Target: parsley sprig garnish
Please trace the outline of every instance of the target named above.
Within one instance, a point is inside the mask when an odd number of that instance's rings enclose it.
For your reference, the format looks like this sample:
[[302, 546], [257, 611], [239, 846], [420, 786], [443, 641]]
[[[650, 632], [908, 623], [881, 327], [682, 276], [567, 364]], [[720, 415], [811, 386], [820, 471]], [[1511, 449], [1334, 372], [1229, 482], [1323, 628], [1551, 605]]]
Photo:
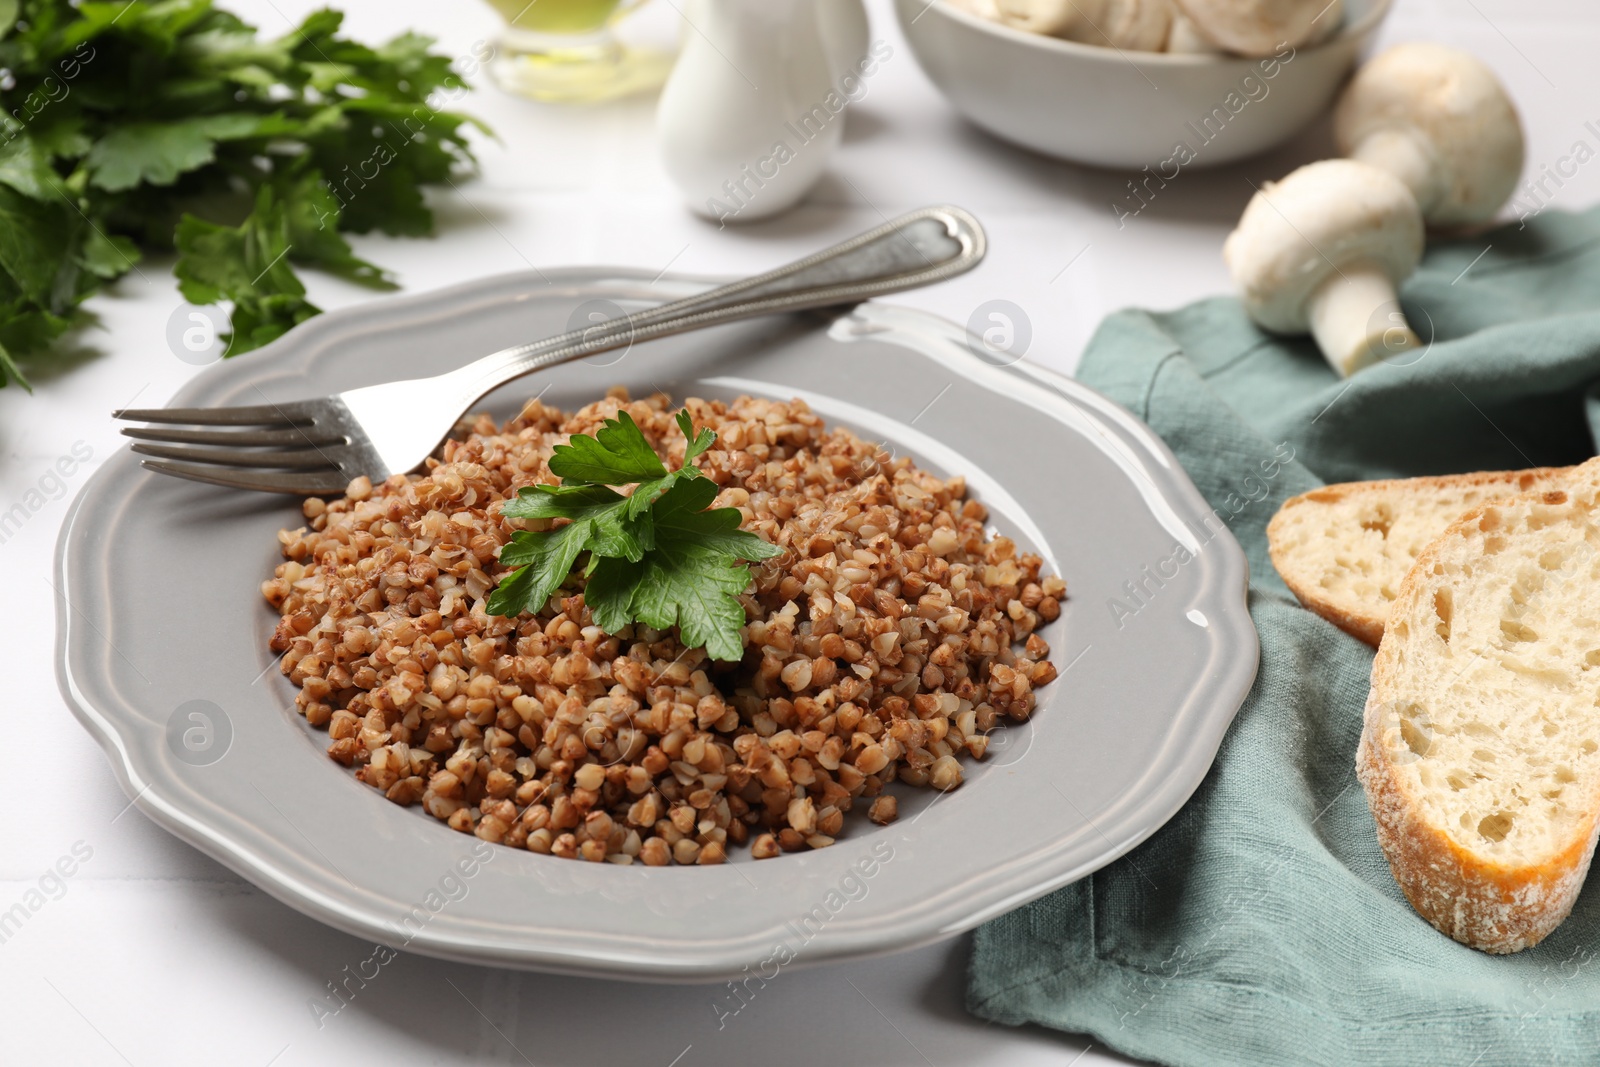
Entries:
[[[702, 428], [697, 434], [686, 409], [675, 418], [688, 443], [682, 467], [670, 473], [625, 410], [592, 436], [576, 435], [555, 448], [548, 466], [562, 484], [525, 487], [502, 510], [506, 517], [568, 521], [549, 531], [519, 531], [501, 551], [500, 563], [516, 568], [491, 595], [486, 609], [493, 615], [510, 616], [541, 611], [586, 552], [584, 597], [596, 624], [610, 634], [635, 621], [662, 631], [677, 626], [685, 647], [704, 647], [715, 660], [736, 661], [744, 654], [740, 632], [746, 617], [739, 597], [751, 583], [747, 563], [777, 556], [784, 550], [740, 528], [741, 514], [735, 507], [708, 509], [719, 489], [694, 464], [716, 440], [715, 432]], [[635, 486], [627, 496], [611, 487]]]
[[[318, 312], [296, 271], [309, 266], [373, 287], [393, 288], [389, 274], [355, 255], [344, 233], [429, 234], [434, 228], [423, 187], [443, 183], [474, 163], [465, 130], [474, 121], [448, 107], [468, 86], [429, 38], [409, 33], [371, 47], [342, 36], [339, 11], [315, 10], [288, 34], [270, 38], [209, 0], [0, 0], [0, 383], [27, 384], [21, 364], [39, 360], [65, 332], [92, 319], [80, 305], [138, 265], [145, 253], [176, 253], [174, 272], [187, 301], [232, 304], [227, 356], [262, 346]], [[482, 56], [476, 51], [457, 65], [475, 69]]]

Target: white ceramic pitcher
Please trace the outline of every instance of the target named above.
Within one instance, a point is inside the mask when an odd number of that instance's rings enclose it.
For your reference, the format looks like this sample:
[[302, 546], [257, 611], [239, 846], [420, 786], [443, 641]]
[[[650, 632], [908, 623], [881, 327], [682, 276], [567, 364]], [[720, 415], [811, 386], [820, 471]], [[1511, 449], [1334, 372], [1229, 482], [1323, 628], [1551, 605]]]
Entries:
[[869, 19], [863, 0], [816, 0], [820, 31], [825, 49], [837, 79], [860, 74], [860, 65], [867, 55], [871, 44]]
[[835, 61], [824, 45], [817, 0], [691, 0], [684, 8], [689, 27], [684, 49], [660, 99], [657, 127], [665, 167], [693, 211], [722, 222], [749, 221], [772, 216], [798, 204], [821, 176], [841, 137], [846, 99], [837, 87]]

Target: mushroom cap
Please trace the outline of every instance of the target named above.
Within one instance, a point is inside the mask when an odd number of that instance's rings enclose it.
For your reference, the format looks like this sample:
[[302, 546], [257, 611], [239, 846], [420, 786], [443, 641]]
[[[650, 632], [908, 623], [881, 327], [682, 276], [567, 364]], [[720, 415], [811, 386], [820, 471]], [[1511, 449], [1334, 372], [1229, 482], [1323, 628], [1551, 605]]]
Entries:
[[1345, 9], [1343, 0], [1330, 0], [1317, 18], [1315, 27], [1305, 43], [1308, 47], [1320, 44], [1337, 35], [1344, 25]]
[[1328, 0], [1176, 0], [1177, 6], [1195, 25], [1200, 34], [1220, 49], [1248, 56], [1272, 55], [1283, 46], [1299, 46], [1314, 37], [1323, 27]]
[[1266, 329], [1284, 333], [1304, 333], [1309, 327], [1308, 305], [1313, 292], [1343, 268], [1358, 263], [1375, 263], [1396, 284], [1411, 274], [1422, 256], [1423, 222], [1414, 197], [1399, 179], [1378, 168], [1352, 160], [1334, 159], [1305, 165], [1278, 182], [1265, 184], [1253, 197], [1223, 247], [1223, 256], [1251, 318]]
[[952, 5], [971, 14], [994, 21], [1001, 21], [1001, 17], [996, 0], [949, 0]]
[[1434, 43], [1407, 43], [1390, 48], [1361, 67], [1344, 92], [1335, 109], [1335, 134], [1341, 153], [1355, 154], [1363, 141], [1383, 132], [1399, 132], [1415, 138], [1425, 149], [1432, 167], [1426, 187], [1416, 191], [1427, 221], [1443, 225], [1470, 224], [1490, 220], [1514, 191], [1523, 170], [1525, 147], [1522, 125], [1512, 102], [1494, 73], [1473, 55]]
[[1172, 16], [1170, 0], [997, 0], [1000, 21], [1014, 28], [1090, 44], [1135, 51], [1160, 51], [1166, 39]]
[[1174, 11], [1170, 0], [1113, 0], [1104, 7], [1104, 18], [1096, 18], [1091, 35], [1080, 39], [1088, 43], [1136, 51], [1162, 51], [1168, 36]]
[[1013, 28], [1043, 35], [1066, 36], [1082, 21], [1074, 0], [997, 0], [996, 5], [999, 21]]
[[1188, 17], [1179, 12], [1173, 16], [1164, 50], [1172, 53], [1191, 54], [1217, 54], [1221, 51], [1202, 35]]

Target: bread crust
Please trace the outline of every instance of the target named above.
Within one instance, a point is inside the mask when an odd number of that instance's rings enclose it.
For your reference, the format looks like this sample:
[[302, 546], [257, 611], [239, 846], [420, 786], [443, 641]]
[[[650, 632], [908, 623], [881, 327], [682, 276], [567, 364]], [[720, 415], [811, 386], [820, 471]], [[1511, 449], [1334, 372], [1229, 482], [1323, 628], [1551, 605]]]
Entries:
[[1505, 486], [1508, 497], [1529, 491], [1540, 485], [1555, 483], [1568, 476], [1574, 467], [1487, 472], [1331, 484], [1288, 499], [1275, 513], [1267, 528], [1269, 558], [1282, 579], [1302, 605], [1351, 635], [1374, 647], [1380, 645], [1387, 619], [1363, 612], [1352, 612], [1331, 601], [1309, 575], [1294, 569], [1285, 543], [1285, 532], [1292, 518], [1291, 509], [1322, 504], [1334, 504], [1358, 495], [1377, 495], [1388, 492], [1422, 494], [1450, 489]]
[[1381, 717], [1382, 700], [1369, 697], [1356, 768], [1376, 823], [1378, 839], [1396, 881], [1412, 907], [1436, 929], [1457, 941], [1493, 954], [1513, 953], [1537, 944], [1570, 914], [1591, 862], [1599, 824], [1591, 821], [1589, 833], [1546, 863], [1531, 867], [1511, 867], [1483, 862], [1421, 816], [1418, 802], [1397, 775], [1384, 749], [1373, 740], [1375, 720]]
[[[1374, 662], [1355, 767], [1376, 823], [1378, 837], [1397, 883], [1415, 910], [1441, 932], [1462, 943], [1493, 954], [1512, 953], [1537, 944], [1567, 917], [1574, 905], [1592, 859], [1600, 826], [1600, 797], [1590, 804], [1587, 825], [1558, 853], [1539, 865], [1511, 865], [1491, 861], [1463, 846], [1427, 818], [1419, 800], [1380, 740], [1385, 710], [1396, 698], [1400, 638], [1390, 635], [1381, 640]], [[1432, 565], [1454, 537], [1467, 536], [1489, 509], [1543, 497], [1543, 490], [1480, 506], [1462, 517], [1420, 554], [1416, 564], [1404, 579], [1394, 602], [1397, 607], [1426, 592]]]

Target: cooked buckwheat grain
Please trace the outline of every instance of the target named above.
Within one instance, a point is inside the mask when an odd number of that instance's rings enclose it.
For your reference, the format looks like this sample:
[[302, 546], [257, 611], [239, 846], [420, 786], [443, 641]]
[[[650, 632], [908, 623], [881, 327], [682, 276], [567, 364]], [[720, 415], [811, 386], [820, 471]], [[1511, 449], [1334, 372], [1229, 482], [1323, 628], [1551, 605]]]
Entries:
[[723, 863], [730, 848], [750, 843], [756, 859], [833, 843], [858, 800], [880, 824], [897, 817], [889, 781], [950, 791], [962, 784], [961, 754], [981, 759], [996, 725], [1029, 718], [1038, 688], [1056, 677], [1037, 627], [1059, 615], [1065, 585], [1005, 537], [986, 537], [984, 506], [966, 497], [962, 479], [941, 479], [823, 422], [803, 402], [686, 400], [695, 423], [719, 435], [699, 465], [721, 488], [716, 505], [738, 507], [745, 527], [789, 551], [753, 569], [742, 664], [716, 664], [669, 633], [634, 625], [609, 636], [592, 623], [575, 578], [539, 614], [510, 619], [486, 615], [484, 599], [502, 575], [497, 552], [528, 521], [503, 518], [500, 505], [525, 484], [555, 481], [546, 464], [554, 446], [626, 409], [672, 468], [681, 463], [685, 445], [664, 394], [637, 401], [616, 390], [570, 416], [534, 400], [502, 428], [480, 415], [418, 475], [353, 481], [342, 499], [305, 501], [306, 526], [278, 534], [285, 561], [261, 588], [281, 618], [271, 640], [308, 723], [328, 729], [330, 755], [387, 796], [486, 840], [569, 858], [654, 865]]

